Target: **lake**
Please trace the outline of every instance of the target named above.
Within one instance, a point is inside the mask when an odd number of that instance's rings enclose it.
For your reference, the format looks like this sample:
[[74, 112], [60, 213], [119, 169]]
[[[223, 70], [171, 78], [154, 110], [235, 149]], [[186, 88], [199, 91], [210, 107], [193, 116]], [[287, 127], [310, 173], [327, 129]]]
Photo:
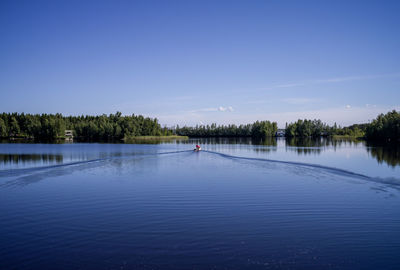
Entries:
[[[188, 141], [154, 144], [102, 144], [98, 143], [32, 144], [8, 143], [0, 144], [0, 269], [400, 269], [400, 153], [398, 145], [382, 147], [354, 141], [321, 139], [315, 140], [272, 140], [259, 144], [247, 139], [192, 139]], [[194, 152], [193, 148], [198, 142], [205, 151]]]

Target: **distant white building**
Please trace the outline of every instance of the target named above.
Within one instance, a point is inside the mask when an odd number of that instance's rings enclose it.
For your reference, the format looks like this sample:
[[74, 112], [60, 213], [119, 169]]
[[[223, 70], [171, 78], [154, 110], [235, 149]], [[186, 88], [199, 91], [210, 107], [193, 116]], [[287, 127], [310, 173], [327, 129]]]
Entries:
[[74, 140], [73, 139], [73, 130], [65, 130], [65, 140], [70, 141]]
[[283, 130], [278, 130], [275, 135], [278, 137], [285, 137], [285, 131]]

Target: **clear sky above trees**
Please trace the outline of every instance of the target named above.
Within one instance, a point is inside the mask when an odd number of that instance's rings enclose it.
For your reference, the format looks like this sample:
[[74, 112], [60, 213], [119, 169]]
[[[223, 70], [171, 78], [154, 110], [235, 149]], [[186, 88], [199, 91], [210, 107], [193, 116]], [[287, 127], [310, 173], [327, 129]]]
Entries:
[[0, 109], [7, 112], [82, 114], [109, 114], [119, 110], [124, 114], [141, 114], [159, 119], [162, 125], [249, 123], [265, 119], [278, 122], [279, 127], [299, 118], [318, 118], [327, 123], [345, 125], [372, 120], [379, 113], [400, 108], [400, 15], [400, 1], [0, 1]]

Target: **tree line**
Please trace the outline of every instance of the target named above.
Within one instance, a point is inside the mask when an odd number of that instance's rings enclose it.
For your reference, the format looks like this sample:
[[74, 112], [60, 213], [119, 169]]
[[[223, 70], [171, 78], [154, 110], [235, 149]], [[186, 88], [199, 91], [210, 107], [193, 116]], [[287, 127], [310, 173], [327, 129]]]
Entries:
[[136, 136], [150, 136], [171, 135], [172, 131], [166, 127], [162, 128], [157, 119], [148, 118], [141, 115], [122, 116], [119, 111], [115, 114], [95, 116], [64, 116], [60, 114], [44, 114], [4, 113], [0, 114], [0, 137], [7, 138], [26, 138], [38, 140], [52, 140], [60, 138], [64, 138], [65, 130], [73, 130], [74, 137], [86, 141], [109, 140], [119, 140], [127, 137]]
[[285, 129], [286, 137], [308, 137], [331, 136], [337, 135], [342, 136], [347, 136], [365, 138], [369, 140], [382, 141], [400, 141], [400, 112], [394, 110], [385, 114], [381, 114], [374, 120], [370, 123], [366, 124], [355, 124], [348, 127], [338, 127], [335, 123], [332, 127], [321, 122], [321, 120], [299, 120], [293, 123], [287, 124]]
[[238, 126], [233, 124], [231, 125], [218, 125], [214, 123], [210, 125], [198, 125], [194, 127], [188, 127], [186, 126], [182, 127], [176, 126], [174, 131], [177, 135], [193, 137], [246, 137], [259, 138], [263, 139], [269, 137], [275, 136], [278, 129], [276, 122], [264, 121], [257, 121], [252, 124], [240, 125]]
[[302, 120], [300, 119], [293, 123], [287, 124], [286, 123], [285, 134], [286, 137], [298, 137], [302, 138], [309, 137], [332, 136], [336, 135], [341, 136], [360, 137], [364, 137], [367, 124], [355, 124], [348, 127], [342, 127], [337, 125], [336, 123], [332, 126], [327, 125], [320, 120], [308, 120], [306, 119]]
[[[174, 131], [177, 135], [183, 135], [191, 137], [248, 137], [266, 139], [264, 138], [276, 136], [278, 130], [276, 122], [264, 121], [257, 121], [252, 124], [240, 125], [219, 125], [215, 124], [207, 125], [197, 125], [194, 127], [187, 126], [181, 127], [177, 126]], [[336, 125], [330, 126], [324, 123], [320, 120], [299, 120], [293, 123], [287, 124], [285, 130], [285, 137], [314, 137], [338, 135], [357, 137], [364, 137], [365, 125], [353, 125], [349, 127], [341, 127]]]
[[[292, 138], [296, 138], [319, 137], [324, 136], [328, 137], [333, 136], [345, 136], [359, 138], [365, 138], [371, 140], [395, 141], [400, 139], [400, 112], [393, 111], [380, 115], [371, 123], [359, 124], [355, 124], [345, 127], [338, 126], [336, 123], [331, 126], [317, 119], [313, 120], [304, 119], [300, 119], [295, 122], [287, 124], [284, 131], [285, 137]], [[264, 121], [258, 121], [252, 124], [242, 125], [218, 125], [214, 124], [208, 125], [198, 125], [194, 127], [181, 127], [177, 126], [173, 133], [179, 135], [183, 135], [191, 137], [241, 137], [264, 138], [272, 136], [276, 136], [278, 131], [276, 122]]]
[[369, 124], [366, 127], [365, 135], [367, 139], [371, 140], [388, 141], [400, 141], [400, 113], [394, 110], [385, 114], [378, 115], [378, 117]]
[[[156, 118], [150, 118], [139, 115], [123, 116], [119, 111], [115, 114], [95, 116], [64, 116], [60, 114], [44, 114], [4, 113], [0, 114], [0, 138], [29, 138], [37, 140], [52, 140], [65, 137], [65, 130], [73, 130], [74, 136], [79, 139], [88, 141], [117, 140], [138, 136], [161, 136], [177, 135], [193, 137], [249, 137], [257, 139], [264, 139], [269, 137], [276, 136], [278, 130], [276, 122], [264, 121], [257, 121], [251, 124], [241, 125], [219, 125], [215, 124], [207, 125], [198, 125], [194, 127], [177, 127], [173, 128], [161, 127]], [[363, 138], [370, 140], [389, 141], [400, 141], [400, 113], [394, 110], [385, 114], [381, 114], [369, 124], [356, 124], [346, 127], [341, 127], [336, 125], [330, 126], [319, 120], [300, 120], [287, 124], [285, 128], [285, 136], [291, 138], [297, 137], [301, 138], [339, 135]]]

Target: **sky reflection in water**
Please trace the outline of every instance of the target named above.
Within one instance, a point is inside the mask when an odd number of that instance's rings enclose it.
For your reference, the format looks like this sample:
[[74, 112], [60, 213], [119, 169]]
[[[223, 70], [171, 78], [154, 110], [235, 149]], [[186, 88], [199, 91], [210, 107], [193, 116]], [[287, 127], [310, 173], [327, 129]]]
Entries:
[[[57, 269], [211, 269], [396, 269], [400, 264], [398, 254], [400, 247], [400, 204], [398, 184], [399, 166], [390, 162], [384, 149], [374, 156], [372, 148], [363, 143], [345, 142], [333, 144], [323, 141], [297, 147], [291, 142], [279, 140], [268, 145], [244, 144], [225, 144], [233, 141], [194, 140], [184, 143], [148, 145], [78, 144], [50, 145], [6, 144], [0, 145], [1, 168], [0, 173], [0, 265], [7, 269], [45, 269], [57, 264]], [[193, 145], [200, 142], [207, 151], [196, 153], [192, 151]], [[383, 162], [377, 162], [378, 155]]]

